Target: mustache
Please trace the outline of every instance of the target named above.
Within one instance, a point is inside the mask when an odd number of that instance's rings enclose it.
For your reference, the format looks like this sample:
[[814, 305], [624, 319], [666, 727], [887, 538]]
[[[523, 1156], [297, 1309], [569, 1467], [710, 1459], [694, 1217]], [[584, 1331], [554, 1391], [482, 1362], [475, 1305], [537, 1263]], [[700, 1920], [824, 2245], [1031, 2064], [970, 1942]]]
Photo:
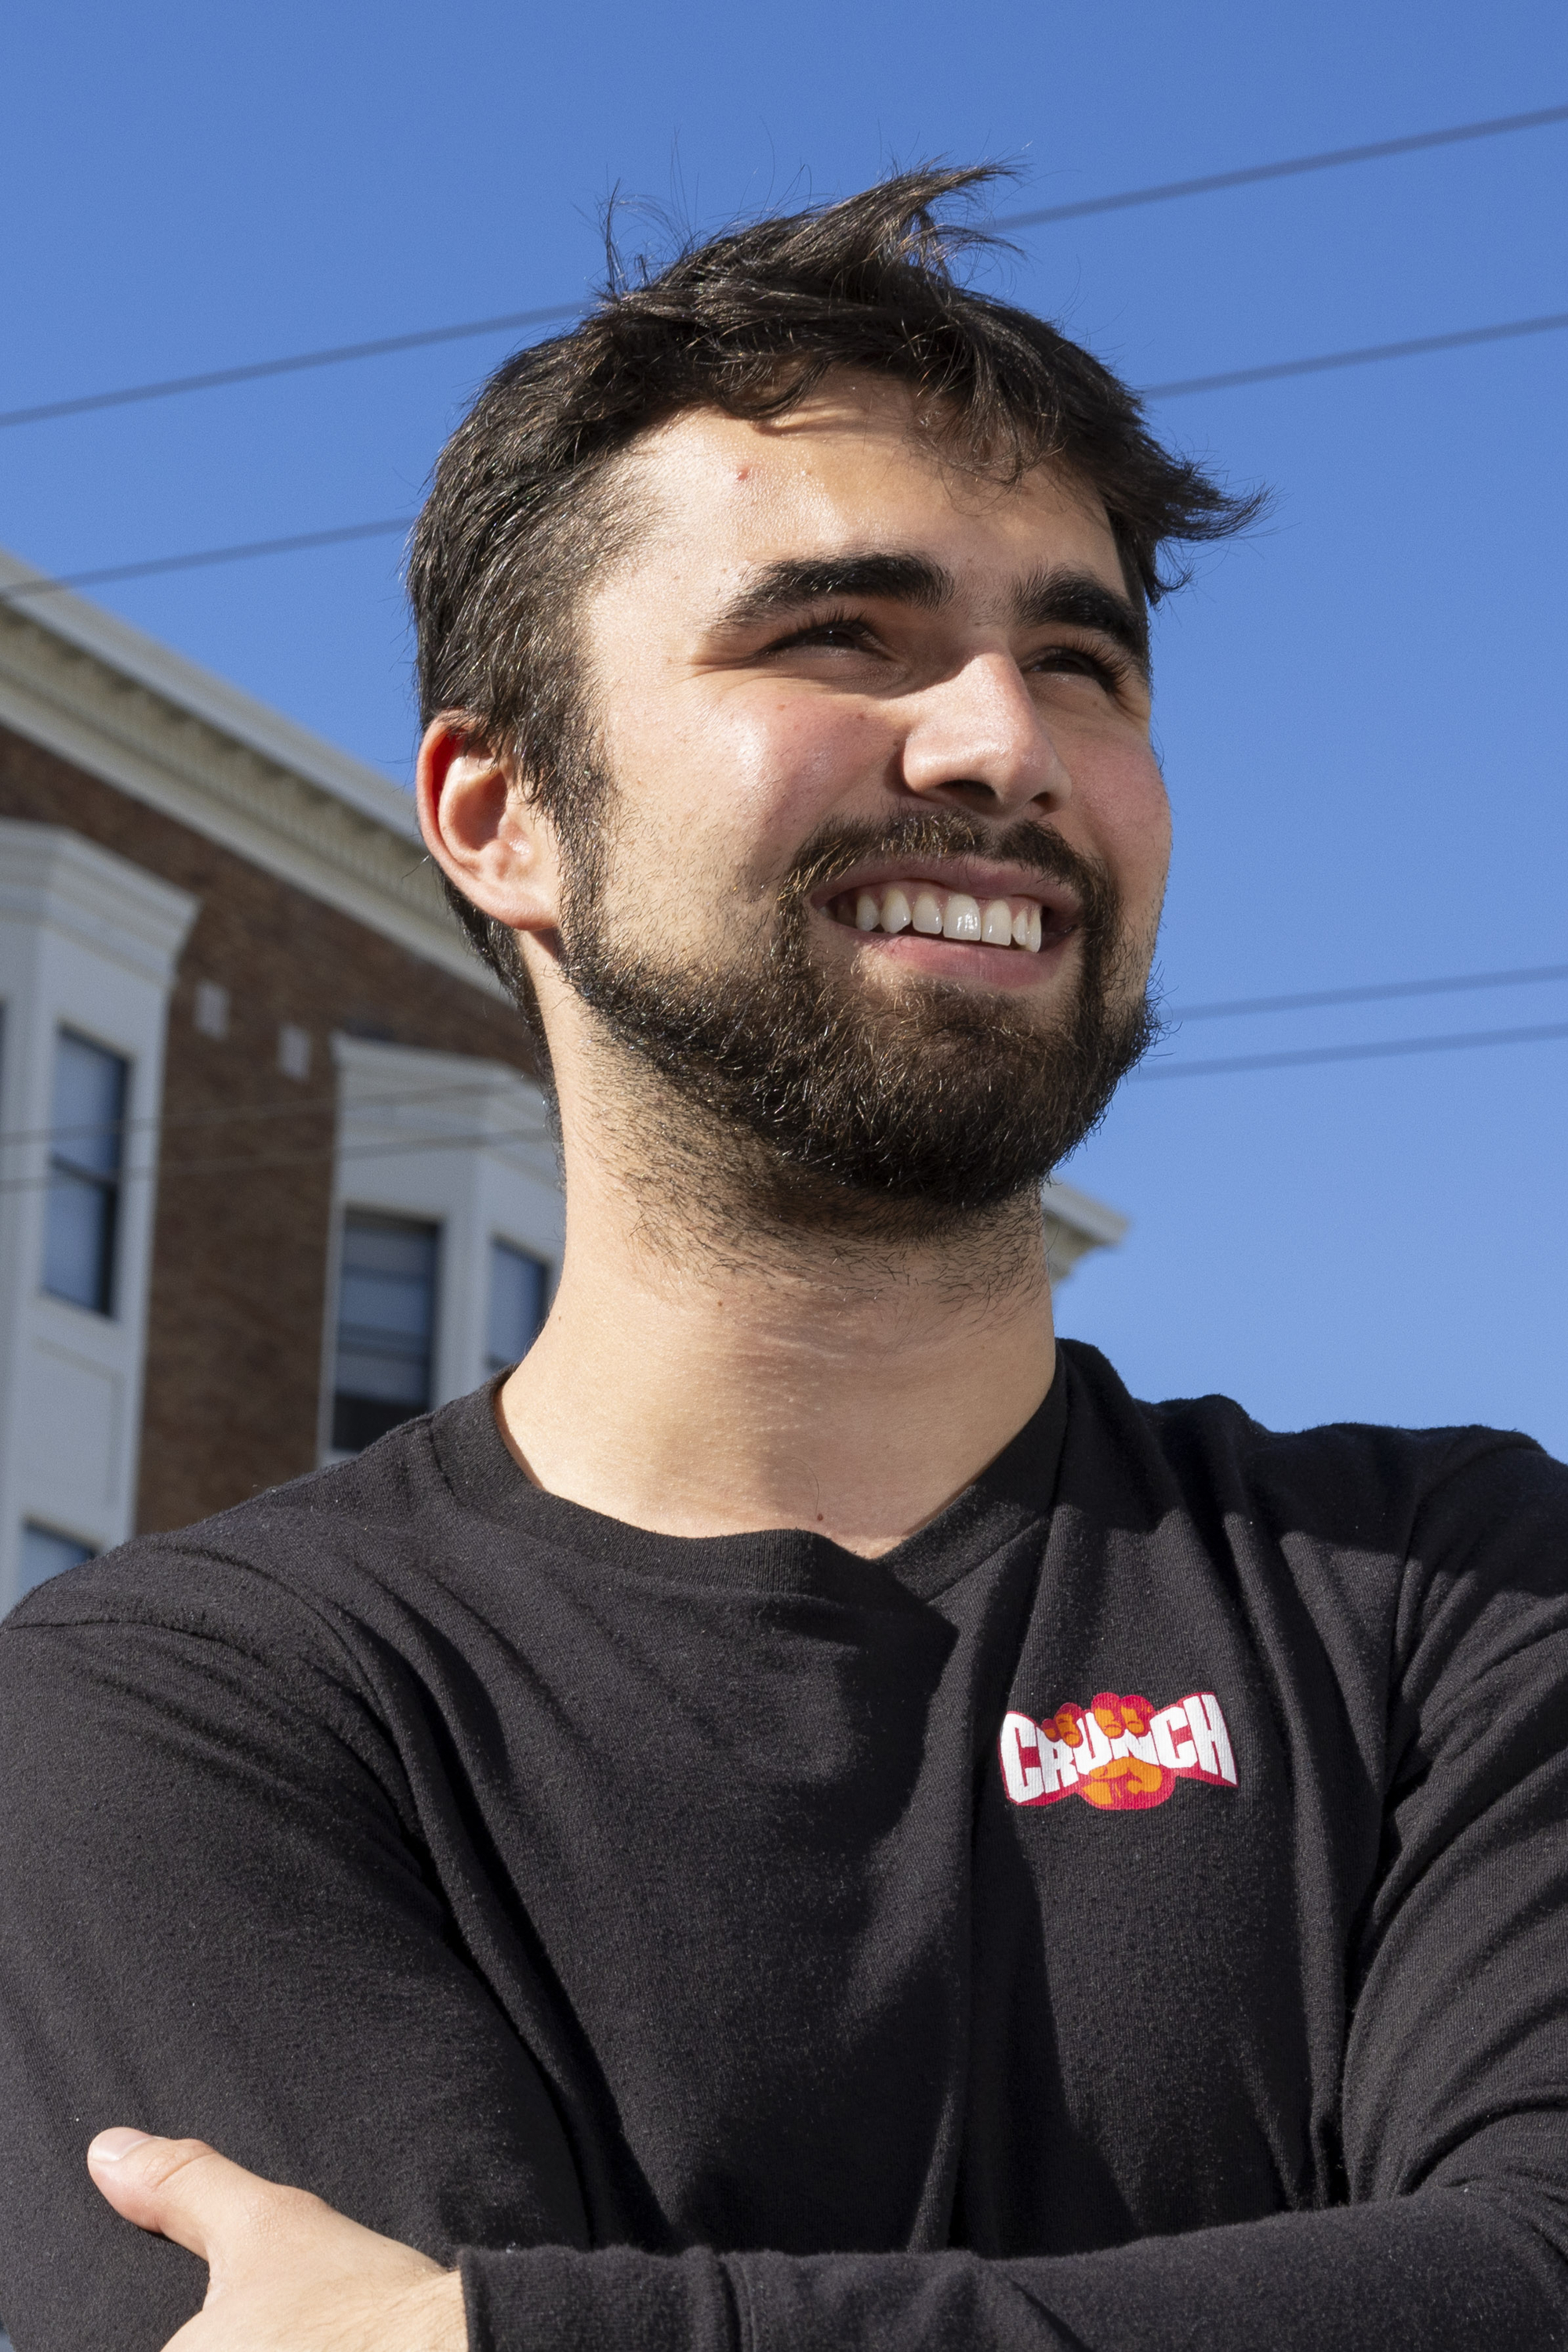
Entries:
[[978, 857], [1007, 863], [1072, 887], [1081, 905], [1086, 927], [1094, 930], [1114, 916], [1120, 898], [1107, 868], [1069, 845], [1052, 827], [1025, 818], [999, 831], [958, 810], [927, 809], [888, 825], [836, 823], [820, 827], [795, 855], [780, 894], [787, 911], [802, 906], [814, 891], [827, 886], [867, 859]]

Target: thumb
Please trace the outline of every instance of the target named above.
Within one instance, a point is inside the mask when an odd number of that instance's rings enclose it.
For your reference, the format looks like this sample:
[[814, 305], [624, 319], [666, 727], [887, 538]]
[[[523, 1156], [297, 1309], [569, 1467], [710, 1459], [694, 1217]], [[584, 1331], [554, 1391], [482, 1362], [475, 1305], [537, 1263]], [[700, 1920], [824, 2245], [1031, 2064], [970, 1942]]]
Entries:
[[117, 2212], [141, 2228], [159, 2233], [197, 2255], [213, 2268], [232, 2266], [262, 2232], [267, 2200], [298, 2194], [279, 2189], [224, 2158], [204, 2143], [155, 2137], [119, 2127], [99, 2134], [89, 2147], [87, 2161], [93, 2182]]

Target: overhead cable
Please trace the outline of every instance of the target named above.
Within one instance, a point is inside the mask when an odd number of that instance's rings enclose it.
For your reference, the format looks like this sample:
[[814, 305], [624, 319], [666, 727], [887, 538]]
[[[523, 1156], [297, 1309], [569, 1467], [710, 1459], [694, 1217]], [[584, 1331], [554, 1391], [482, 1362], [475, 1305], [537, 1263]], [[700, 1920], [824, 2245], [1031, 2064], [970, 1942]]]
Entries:
[[1568, 1023], [1503, 1030], [1468, 1032], [1263, 1054], [1165, 1062], [1142, 1066], [1133, 1074], [1134, 1082], [1152, 1082], [1311, 1066], [1568, 1040]]
[[[0, 428], [41, 423], [100, 410], [194, 394], [581, 317], [586, 303], [550, 306], [348, 343], [0, 412]], [[1001, 216], [993, 225], [1001, 229], [1038, 226], [1132, 208], [1545, 127], [1568, 121], [1568, 104], [1542, 109], [1089, 198]]]
[[[1343, 1062], [1568, 1040], [1568, 1024], [1392, 1040], [1360, 1045], [1144, 1066], [1133, 1072], [1130, 1084], [1236, 1074]], [[512, 1129], [348, 1143], [335, 1150], [259, 1155], [231, 1155], [213, 1160], [157, 1161], [122, 1171], [121, 1182], [189, 1176], [241, 1175], [296, 1169], [334, 1160], [396, 1157], [417, 1152], [538, 1142], [547, 1139], [544, 1128], [532, 1126]], [[48, 1188], [62, 1179], [52, 1170], [37, 1174], [0, 1180], [0, 1194]]]
[[14, 603], [68, 590], [306, 551], [407, 532], [416, 518], [408, 516], [355, 524], [102, 567], [28, 582], [0, 591], [0, 604]]
[[[0, 605], [23, 602], [68, 590], [300, 551], [378, 537], [406, 533], [416, 518], [403, 516], [321, 530], [238, 543], [41, 578], [0, 590]], [[1165, 398], [1456, 349], [1568, 329], [1568, 312], [1396, 342], [1356, 349], [1146, 387], [1145, 398]]]
[[[1133, 1073], [1131, 1083], [1251, 1072], [1328, 1063], [1568, 1040], [1568, 1023], [1538, 1027], [1386, 1041], [1373, 1044], [1143, 1066]], [[344, 1144], [337, 1150], [261, 1155], [234, 1155], [205, 1160], [163, 1160], [123, 1171], [120, 1182], [178, 1177], [254, 1174], [360, 1158], [396, 1157], [414, 1152], [539, 1142], [546, 1131], [533, 1126], [515, 1129]], [[0, 1180], [0, 1194], [47, 1188], [61, 1180], [53, 1170], [40, 1174]]]
[[332, 366], [576, 318], [587, 306], [580, 303], [532, 309], [452, 325], [413, 331], [29, 406], [0, 413], [0, 428], [29, 425], [105, 409], [148, 402]]
[[1568, 981], [1568, 963], [1426, 979], [1415, 979], [1327, 990], [1203, 1003], [1194, 1005], [1173, 1004], [1173, 1017], [1176, 1023], [1243, 1015], [1282, 1013], [1424, 995]]
[[1568, 311], [1473, 329], [1344, 350], [1311, 357], [1145, 386], [1142, 396], [1149, 400], [1164, 399], [1231, 388], [1559, 331], [1568, 327]]
[[[0, 1150], [37, 1142], [58, 1143], [66, 1139], [110, 1135], [123, 1136], [145, 1130], [186, 1130], [281, 1118], [295, 1118], [337, 1112], [343, 1108], [342, 1097], [338, 1093], [279, 1099], [263, 1104], [230, 1105], [193, 1113], [165, 1114], [66, 1126], [0, 1131]], [[487, 1077], [355, 1098], [350, 1108], [354, 1118], [372, 1112], [423, 1108], [471, 1098], [494, 1089], [494, 1078]], [[513, 1074], [523, 1084], [538, 1084], [527, 1071], [515, 1067]]]
[[[1441, 993], [1568, 981], [1568, 963], [1355, 985], [1336, 989], [1173, 1005], [1173, 1025], [1196, 1020], [1313, 1009]], [[37, 1142], [58, 1143], [68, 1139], [158, 1129], [163, 1133], [335, 1113], [343, 1106], [335, 1093], [279, 1099], [270, 1102], [84, 1124], [0, 1131], [0, 1150]], [[494, 1087], [493, 1078], [485, 1077], [357, 1097], [351, 1108], [356, 1118], [372, 1112], [424, 1108], [469, 1099]], [[538, 1083], [520, 1068], [514, 1074], [523, 1083]]]
[[[188, 1175], [253, 1174], [339, 1160], [404, 1156], [416, 1152], [487, 1148], [520, 1143], [535, 1144], [551, 1139], [543, 1126], [531, 1125], [510, 1129], [480, 1130], [473, 1133], [351, 1142], [331, 1150], [263, 1155], [236, 1155], [204, 1160], [161, 1160], [123, 1170], [115, 1181], [121, 1184]], [[48, 1188], [68, 1180], [71, 1171], [52, 1168], [41, 1173], [0, 1180], [0, 1194]]]
[[[356, 1120], [372, 1112], [423, 1108], [489, 1091], [494, 1080], [480, 1079], [360, 1098], [346, 1108], [336, 1095], [67, 1127], [0, 1131], [0, 1150], [151, 1130], [171, 1131], [314, 1116], [345, 1109]], [[1207, 1075], [1226, 1071], [1554, 1040], [1568, 1036], [1568, 1024], [1547, 1024], [1506, 1030], [1458, 1033], [1437, 1036], [1155, 1065], [1138, 1072], [1144, 1078]], [[1568, 979], [1568, 966], [1547, 966], [1203, 1004], [1180, 1011], [1178, 1020], [1276, 1012]], [[489, 1142], [549, 1139], [548, 1126], [356, 1143], [345, 1148], [356, 1153], [472, 1147]], [[261, 1160], [246, 1154], [214, 1161], [162, 1162], [171, 1173], [306, 1164], [329, 1154], [310, 1153]], [[55, 1181], [47, 1176], [13, 1180], [0, 1190]]]
[[1568, 121], [1568, 106], [1559, 106], [1256, 165], [1029, 211], [1002, 217], [994, 224], [999, 227], [1020, 227], [1051, 224], [1396, 156], [1420, 151], [1543, 127]]

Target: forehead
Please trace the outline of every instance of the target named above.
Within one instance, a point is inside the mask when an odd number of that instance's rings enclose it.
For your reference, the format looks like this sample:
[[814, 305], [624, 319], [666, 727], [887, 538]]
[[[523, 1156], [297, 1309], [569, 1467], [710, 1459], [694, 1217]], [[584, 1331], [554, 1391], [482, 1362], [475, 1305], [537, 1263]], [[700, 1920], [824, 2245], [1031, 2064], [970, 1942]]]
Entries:
[[975, 589], [1058, 566], [1091, 572], [1124, 594], [1122, 566], [1104, 509], [1090, 489], [1065, 469], [1045, 463], [1012, 483], [985, 478], [955, 461], [914, 389], [889, 379], [835, 376], [788, 414], [773, 419], [738, 418], [707, 407], [685, 410], [643, 436], [626, 460], [647, 519], [630, 568], [680, 572], [689, 588], [700, 580], [723, 587], [752, 567], [803, 555], [828, 556], [847, 548], [922, 551]]

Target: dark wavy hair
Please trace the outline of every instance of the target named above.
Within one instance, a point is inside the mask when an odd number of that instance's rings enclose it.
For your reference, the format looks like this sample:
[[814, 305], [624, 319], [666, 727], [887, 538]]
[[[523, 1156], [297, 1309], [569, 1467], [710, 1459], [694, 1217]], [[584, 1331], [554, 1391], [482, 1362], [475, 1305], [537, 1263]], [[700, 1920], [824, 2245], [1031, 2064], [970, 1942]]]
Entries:
[[[479, 740], [514, 763], [563, 835], [582, 844], [593, 824], [589, 721], [577, 689], [576, 613], [584, 579], [634, 540], [641, 518], [629, 484], [616, 485], [616, 459], [646, 430], [685, 408], [707, 404], [738, 416], [774, 416], [800, 404], [832, 369], [873, 370], [913, 385], [952, 458], [1004, 480], [1048, 459], [1077, 476], [1104, 505], [1131, 591], [1152, 604], [1187, 575], [1169, 550], [1232, 534], [1255, 518], [1258, 497], [1237, 498], [1148, 433], [1138, 396], [1088, 352], [1038, 317], [960, 283], [954, 260], [993, 241], [974, 227], [939, 221], [934, 207], [997, 176], [992, 167], [904, 172], [846, 200], [752, 223], [681, 248], [666, 267], [629, 282], [612, 250], [609, 286], [576, 328], [517, 353], [494, 373], [441, 454], [412, 541], [407, 578], [417, 635], [420, 707], [425, 724], [444, 709], [467, 713]], [[447, 886], [471, 942], [537, 1020], [513, 935]]]

